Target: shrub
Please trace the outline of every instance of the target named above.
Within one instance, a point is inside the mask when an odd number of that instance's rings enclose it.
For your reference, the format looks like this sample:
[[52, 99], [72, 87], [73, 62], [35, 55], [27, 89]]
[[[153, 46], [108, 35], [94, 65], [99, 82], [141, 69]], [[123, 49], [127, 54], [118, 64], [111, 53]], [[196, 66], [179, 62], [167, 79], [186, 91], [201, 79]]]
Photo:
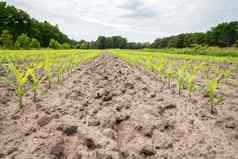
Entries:
[[68, 43], [63, 43], [62, 47], [64, 48], [62, 49], [70, 49], [71, 47], [72, 46]]
[[30, 47], [33, 48], [40, 48], [40, 43], [37, 39], [33, 38], [30, 43]]
[[18, 48], [29, 49], [30, 47], [31, 39], [26, 35], [28, 34], [23, 34], [25, 33], [21, 34], [22, 35], [18, 36], [15, 44], [16, 48]]
[[12, 48], [13, 46], [13, 37], [11, 33], [7, 30], [3, 30], [3, 31], [0, 37], [0, 40], [2, 44], [3, 48]]
[[54, 39], [51, 39], [49, 43], [49, 47], [53, 49], [60, 49], [62, 47], [60, 43]]

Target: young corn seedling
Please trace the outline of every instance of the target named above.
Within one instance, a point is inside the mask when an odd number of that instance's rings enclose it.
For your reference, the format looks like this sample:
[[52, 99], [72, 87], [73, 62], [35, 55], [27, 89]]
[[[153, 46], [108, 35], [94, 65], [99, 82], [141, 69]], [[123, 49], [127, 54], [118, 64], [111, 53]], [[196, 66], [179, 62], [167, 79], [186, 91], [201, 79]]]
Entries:
[[221, 76], [220, 80], [222, 80], [225, 84], [232, 76], [232, 70], [228, 69], [224, 70], [226, 69], [222, 70], [221, 71]]
[[209, 101], [211, 106], [211, 114], [214, 114], [214, 108], [216, 95], [218, 82], [216, 79], [212, 79], [214, 80], [209, 80], [208, 83], [207, 88], [207, 92], [209, 97]]
[[33, 94], [33, 101], [36, 102], [37, 100], [37, 96], [40, 85], [43, 79], [42, 76], [38, 75], [38, 72], [37, 71], [41, 69], [43, 67], [42, 64], [42, 63], [38, 64], [36, 66], [30, 67], [29, 66], [27, 73], [28, 71], [28, 79], [30, 79], [30, 83], [31, 85], [30, 89]]
[[60, 81], [63, 77], [64, 71], [64, 63], [62, 62], [58, 62], [56, 65], [56, 69], [57, 81], [60, 82]]
[[174, 72], [173, 68], [174, 64], [171, 60], [170, 63], [169, 62], [168, 67], [166, 71], [166, 76], [168, 80], [168, 87], [171, 88], [171, 82], [174, 76]]
[[16, 94], [19, 98], [18, 108], [17, 111], [20, 111], [23, 107], [23, 96], [25, 95], [26, 91], [27, 91], [25, 87], [28, 81], [28, 73], [27, 73], [24, 71], [18, 68], [13, 64], [9, 64], [8, 66], [10, 73], [14, 76], [15, 80], [15, 83], [11, 85], [14, 86]]
[[186, 74], [187, 80], [187, 86], [189, 94], [189, 98], [191, 98], [193, 93], [198, 87], [195, 86], [194, 81], [197, 77], [198, 75], [198, 74], [202, 68], [204, 66], [201, 64], [199, 65], [195, 65], [192, 69], [191, 73], [187, 72], [187, 76]]
[[44, 69], [45, 76], [48, 81], [48, 89], [52, 88], [51, 87], [51, 83], [53, 75], [53, 66], [52, 68], [53, 64], [49, 61], [48, 57], [44, 62], [43, 71]]
[[192, 74], [190, 74], [189, 76], [188, 74], [187, 85], [189, 94], [189, 98], [191, 98], [193, 93], [195, 90], [194, 79], [195, 81], [196, 75]]
[[186, 64], [182, 64], [179, 69], [178, 69], [176, 73], [177, 73], [176, 76], [177, 82], [179, 93], [179, 95], [181, 95], [183, 91], [183, 90], [185, 87], [185, 83], [186, 83], [185, 79], [186, 75], [186, 72], [185, 72], [187, 68], [187, 64], [185, 63]]

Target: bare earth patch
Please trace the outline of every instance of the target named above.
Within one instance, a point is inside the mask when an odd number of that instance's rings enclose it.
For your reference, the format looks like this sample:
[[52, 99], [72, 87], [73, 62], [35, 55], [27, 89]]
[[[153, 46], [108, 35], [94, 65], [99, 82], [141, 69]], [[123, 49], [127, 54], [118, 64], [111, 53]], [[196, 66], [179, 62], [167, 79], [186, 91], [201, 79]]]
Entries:
[[23, 111], [17, 114], [15, 112], [16, 104], [16, 98], [13, 92], [7, 89], [3, 86], [0, 86], [0, 158], [19, 159], [131, 159], [140, 159], [144, 158], [155, 159], [182, 159], [186, 158], [191, 159], [238, 159], [238, 98], [237, 100], [238, 89], [231, 86], [224, 87], [225, 100], [224, 104], [216, 106], [217, 114], [211, 116], [207, 99], [203, 95], [197, 94], [190, 100], [175, 93], [176, 88], [166, 89], [161, 92], [160, 87], [161, 83], [150, 74], [130, 66], [119, 59], [108, 56], [103, 56], [90, 63], [83, 66], [61, 85], [57, 85], [42, 96], [38, 103], [33, 103], [30, 95], [24, 99], [25, 107]]

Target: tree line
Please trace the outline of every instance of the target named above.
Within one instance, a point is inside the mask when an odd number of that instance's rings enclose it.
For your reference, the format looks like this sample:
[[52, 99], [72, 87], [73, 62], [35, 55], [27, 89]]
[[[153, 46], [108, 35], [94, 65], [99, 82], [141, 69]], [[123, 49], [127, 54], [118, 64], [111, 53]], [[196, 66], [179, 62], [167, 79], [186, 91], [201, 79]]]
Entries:
[[80, 49], [116, 49], [114, 48], [123, 49], [131, 49], [154, 48], [181, 48], [192, 47], [198, 45], [225, 47], [238, 46], [238, 22], [223, 23], [211, 28], [210, 30], [205, 33], [185, 33], [174, 36], [156, 39], [153, 43], [128, 42], [126, 38], [119, 36], [106, 37], [104, 36], [99, 36], [96, 41], [84, 41], [86, 40], [77, 41], [70, 39], [63, 33], [59, 29], [57, 25], [51, 25], [48, 21], [40, 22], [35, 19], [30, 17], [26, 12], [9, 5], [5, 2], [0, 2], [0, 47], [10, 49], [21, 49], [40, 48], [65, 49], [75, 48]]
[[86, 42], [88, 41], [83, 40], [79, 42], [78, 43], [76, 47], [76, 48], [81, 49], [140, 49], [150, 47], [150, 43], [132, 42], [128, 42], [126, 38], [119, 36], [110, 36], [112, 37], [99, 36], [96, 41]]
[[223, 23], [211, 28], [210, 30], [205, 33], [188, 33], [180, 34], [176, 36], [172, 36], [164, 38], [159, 38], [154, 41], [151, 45], [152, 48], [183, 48], [190, 47], [194, 45], [202, 45], [211, 46], [226, 47], [237, 46], [238, 44], [238, 22], [234, 20], [234, 22]]

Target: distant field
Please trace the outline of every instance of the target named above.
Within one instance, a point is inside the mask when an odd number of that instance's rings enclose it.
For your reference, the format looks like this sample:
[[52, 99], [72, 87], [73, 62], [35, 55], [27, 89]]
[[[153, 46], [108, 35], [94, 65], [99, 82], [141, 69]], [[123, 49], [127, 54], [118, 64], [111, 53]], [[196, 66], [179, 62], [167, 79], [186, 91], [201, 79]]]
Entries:
[[189, 48], [177, 49], [170, 48], [172, 49], [142, 49], [142, 53], [143, 51], [152, 52], [162, 52], [172, 54], [180, 54], [197, 55], [206, 55], [211, 56], [228, 57], [238, 57], [238, 48], [227, 48], [209, 47], [197, 47], [193, 48]]

